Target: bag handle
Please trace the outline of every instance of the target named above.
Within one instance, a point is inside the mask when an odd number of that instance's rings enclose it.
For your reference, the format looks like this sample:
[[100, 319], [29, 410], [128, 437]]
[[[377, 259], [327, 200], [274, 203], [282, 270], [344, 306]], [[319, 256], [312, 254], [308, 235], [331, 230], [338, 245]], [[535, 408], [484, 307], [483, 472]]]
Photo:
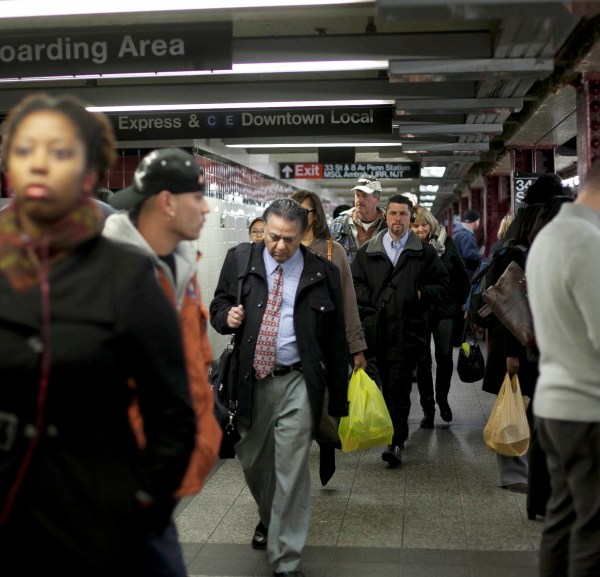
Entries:
[[[236, 254], [236, 261], [238, 268], [237, 293], [236, 298], [236, 303], [241, 305], [243, 282], [248, 274], [251, 259], [253, 243], [247, 242], [239, 245]], [[230, 412], [234, 411], [233, 407], [237, 407], [237, 380], [234, 379], [231, 390], [230, 403]], [[229, 345], [234, 349], [236, 348], [236, 333], [233, 333]], [[237, 256], [238, 252], [240, 256], [239, 260]], [[231, 354], [237, 354], [235, 351]]]
[[467, 335], [470, 333], [473, 337], [473, 341], [476, 345], [478, 343], [476, 332], [473, 326], [473, 324], [471, 320], [467, 317], [466, 316], [466, 320], [465, 327], [463, 333], [462, 342], [466, 342], [467, 338]]

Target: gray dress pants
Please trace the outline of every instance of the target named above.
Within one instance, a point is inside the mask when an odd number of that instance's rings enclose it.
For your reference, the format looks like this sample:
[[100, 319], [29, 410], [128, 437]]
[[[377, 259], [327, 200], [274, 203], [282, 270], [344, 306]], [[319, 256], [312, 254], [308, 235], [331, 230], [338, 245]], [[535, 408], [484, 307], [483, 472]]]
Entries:
[[309, 458], [313, 435], [313, 423], [303, 372], [293, 371], [286, 375], [266, 378], [254, 384], [252, 426], [246, 427], [240, 426], [241, 439], [236, 445], [236, 453], [242, 466], [247, 484], [257, 504], [261, 521], [268, 529], [267, 557], [276, 572], [299, 570], [301, 553], [307, 541], [310, 517], [311, 493]]

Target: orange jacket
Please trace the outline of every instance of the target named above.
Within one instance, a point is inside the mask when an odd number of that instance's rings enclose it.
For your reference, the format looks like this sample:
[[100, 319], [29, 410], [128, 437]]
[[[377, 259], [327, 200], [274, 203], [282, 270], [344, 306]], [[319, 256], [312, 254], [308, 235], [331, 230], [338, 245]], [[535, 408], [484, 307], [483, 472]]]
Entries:
[[[208, 378], [208, 369], [213, 357], [207, 331], [208, 311], [201, 301], [201, 292], [195, 277], [189, 281], [179, 314], [187, 363], [191, 397], [197, 420], [196, 443], [186, 473], [176, 494], [179, 497], [197, 493], [202, 489], [204, 481], [217, 459], [222, 436], [222, 431], [214, 416], [214, 401]], [[159, 281], [171, 301], [175, 304], [175, 296], [171, 282], [160, 268], [158, 274]]]
[[[196, 494], [202, 489], [205, 480], [217, 459], [221, 443], [222, 431], [214, 416], [214, 401], [208, 378], [208, 368], [212, 360], [212, 352], [207, 332], [208, 311], [201, 301], [201, 291], [194, 276], [188, 282], [179, 313], [188, 372], [188, 377], [192, 402], [196, 416], [196, 443], [185, 475], [175, 496], [180, 497]], [[134, 401], [129, 408], [129, 417], [139, 445], [144, 446], [143, 422], [138, 403]], [[171, 302], [176, 306], [176, 298], [171, 281], [160, 267], [156, 267], [158, 280]]]

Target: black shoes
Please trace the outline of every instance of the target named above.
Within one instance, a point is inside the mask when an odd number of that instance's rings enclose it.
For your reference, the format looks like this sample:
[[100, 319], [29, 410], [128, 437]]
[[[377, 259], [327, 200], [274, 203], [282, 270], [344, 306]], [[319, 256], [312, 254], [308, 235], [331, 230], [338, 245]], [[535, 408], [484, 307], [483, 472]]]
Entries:
[[452, 421], [453, 415], [450, 407], [447, 401], [442, 401], [438, 400], [437, 403], [440, 410], [440, 416], [442, 420], [448, 423]]
[[274, 575], [276, 577], [304, 577], [304, 573], [302, 571], [296, 570], [294, 571], [275, 572]]
[[265, 550], [267, 546], [268, 532], [268, 528], [266, 528], [262, 522], [259, 522], [255, 529], [255, 531], [251, 543], [253, 549], [261, 550]]
[[503, 488], [509, 491], [518, 493], [522, 493], [526, 494], [527, 492], [527, 484], [525, 483], [513, 483], [515, 484], [511, 484], [504, 486], [503, 487]]
[[394, 445], [396, 446], [389, 445], [387, 449], [382, 454], [382, 460], [388, 463], [390, 468], [395, 468], [401, 465], [401, 452], [404, 446]]
[[420, 422], [420, 428], [427, 429], [433, 429], [434, 425], [435, 411], [431, 411], [433, 412], [425, 412], [423, 418]]

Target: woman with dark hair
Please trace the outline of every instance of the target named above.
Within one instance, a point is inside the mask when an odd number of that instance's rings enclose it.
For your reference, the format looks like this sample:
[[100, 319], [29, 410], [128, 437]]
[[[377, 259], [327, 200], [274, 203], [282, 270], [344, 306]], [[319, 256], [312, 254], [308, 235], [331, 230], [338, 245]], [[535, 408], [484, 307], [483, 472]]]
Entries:
[[297, 190], [290, 197], [301, 204], [306, 210], [308, 215], [308, 226], [302, 237], [302, 244], [317, 253], [327, 258], [337, 266], [340, 271], [344, 301], [344, 312], [346, 324], [346, 333], [349, 349], [354, 361], [354, 370], [367, 367], [364, 352], [367, 348], [362, 331], [362, 326], [360, 321], [350, 267], [343, 247], [332, 238], [328, 227], [325, 213], [319, 196], [314, 192], [306, 190]]
[[[168, 523], [174, 503], [172, 496], [184, 474], [194, 442], [195, 429], [178, 320], [174, 310], [157, 283], [151, 260], [102, 237], [103, 214], [91, 197], [115, 158], [113, 132], [108, 117], [86, 111], [85, 104], [74, 98], [35, 94], [17, 104], [5, 121], [1, 158], [13, 194], [10, 205], [0, 213], [0, 371], [3, 380], [0, 402], [0, 558], [6, 575], [32, 575], [50, 572], [66, 576], [139, 575], [143, 540], [149, 529], [160, 530]], [[135, 381], [147, 442], [143, 449], [139, 449], [127, 415], [132, 401], [131, 380]], [[23, 549], [34, 543], [35, 554], [22, 555]]]
[[[533, 399], [538, 375], [538, 364], [539, 358], [537, 352], [525, 348], [500, 322], [496, 321], [491, 331], [490, 339], [482, 390], [498, 396], [505, 374], [517, 374], [523, 395]], [[537, 232], [556, 215], [563, 202], [572, 202], [570, 195], [560, 195], [548, 200], [544, 203], [531, 204], [521, 209], [514, 237], [507, 245], [509, 250], [503, 255], [498, 257], [500, 260], [494, 270], [494, 283], [513, 260], [525, 271], [528, 250]], [[527, 493], [528, 471], [528, 455], [509, 457], [497, 454], [497, 486], [516, 492]], [[527, 412], [530, 429], [533, 430], [532, 405], [530, 400]]]

